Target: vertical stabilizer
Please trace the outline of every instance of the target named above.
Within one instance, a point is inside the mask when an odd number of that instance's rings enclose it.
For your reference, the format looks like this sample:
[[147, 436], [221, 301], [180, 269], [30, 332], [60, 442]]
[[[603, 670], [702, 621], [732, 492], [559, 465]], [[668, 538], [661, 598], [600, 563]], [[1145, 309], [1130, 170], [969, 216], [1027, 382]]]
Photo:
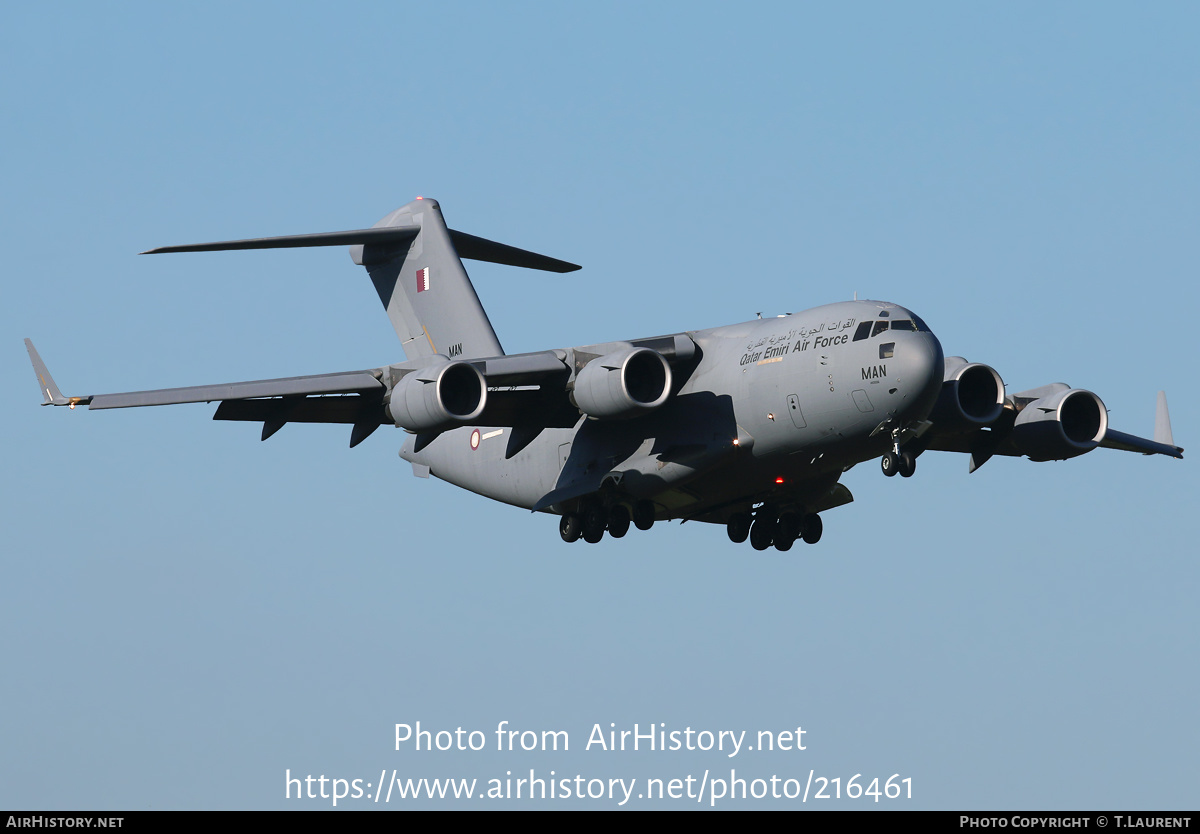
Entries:
[[409, 360], [441, 354], [451, 358], [497, 356], [503, 354], [503, 350], [466, 272], [436, 200], [419, 198], [386, 216], [374, 228], [411, 228], [416, 234], [411, 240], [397, 243], [370, 243], [354, 245], [350, 250], [354, 262], [366, 268]]

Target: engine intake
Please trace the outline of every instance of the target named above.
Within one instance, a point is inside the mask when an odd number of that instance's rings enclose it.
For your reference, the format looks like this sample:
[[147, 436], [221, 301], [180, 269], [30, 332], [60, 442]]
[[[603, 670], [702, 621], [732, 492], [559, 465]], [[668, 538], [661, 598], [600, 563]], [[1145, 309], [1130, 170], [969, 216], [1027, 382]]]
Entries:
[[1029, 402], [1016, 418], [1011, 437], [1018, 450], [1034, 461], [1063, 460], [1083, 454], [1097, 447], [1107, 432], [1107, 411], [1099, 397], [1090, 391], [1079, 389], [1069, 389]]
[[947, 358], [946, 371], [941, 391], [930, 417], [936, 424], [947, 424], [973, 428], [992, 424], [1001, 416], [1005, 402], [1005, 386], [999, 374], [992, 367], [979, 363], [968, 363], [960, 357]]
[[416, 432], [440, 431], [471, 423], [480, 417], [485, 407], [487, 399], [487, 384], [482, 372], [466, 362], [444, 362], [406, 375], [393, 388], [388, 408], [390, 416], [397, 426]]
[[587, 416], [597, 419], [630, 419], [662, 406], [670, 396], [672, 381], [671, 368], [662, 355], [650, 349], [632, 347], [594, 359], [580, 370], [575, 381], [574, 395], [575, 403]]

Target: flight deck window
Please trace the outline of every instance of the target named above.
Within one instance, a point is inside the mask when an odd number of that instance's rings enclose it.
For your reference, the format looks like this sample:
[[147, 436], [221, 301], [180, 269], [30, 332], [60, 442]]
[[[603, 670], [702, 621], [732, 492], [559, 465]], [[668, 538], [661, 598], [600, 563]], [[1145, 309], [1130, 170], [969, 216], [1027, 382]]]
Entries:
[[913, 314], [913, 320], [919, 332], [931, 332], [929, 327], [926, 324], [920, 317]]
[[896, 320], [891, 323], [891, 330], [915, 331], [916, 328], [911, 320]]
[[859, 341], [868, 338], [870, 334], [872, 323], [868, 321], [859, 324], [852, 341]]
[[890, 342], [888, 343], [884, 343], [879, 346], [879, 359], [888, 359], [893, 358], [894, 354], [895, 342]]
[[879, 334], [888, 330], [888, 321], [876, 321], [874, 327], [872, 334], [872, 336], [880, 335]]

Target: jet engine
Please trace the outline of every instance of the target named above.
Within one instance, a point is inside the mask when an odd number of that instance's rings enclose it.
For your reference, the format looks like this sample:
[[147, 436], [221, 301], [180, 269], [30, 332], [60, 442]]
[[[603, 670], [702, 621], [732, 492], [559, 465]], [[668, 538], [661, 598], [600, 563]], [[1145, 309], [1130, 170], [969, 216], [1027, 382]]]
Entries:
[[580, 370], [575, 381], [574, 394], [575, 403], [587, 416], [597, 419], [629, 419], [664, 405], [670, 395], [672, 382], [671, 368], [662, 354], [650, 349], [630, 347], [595, 359]]
[[946, 360], [946, 370], [942, 388], [930, 418], [937, 425], [959, 425], [973, 428], [992, 424], [1001, 416], [1005, 401], [1005, 386], [999, 374], [992, 367], [979, 363], [968, 363], [960, 357], [951, 357]]
[[487, 383], [482, 373], [472, 365], [464, 362], [444, 362], [407, 374], [396, 384], [391, 393], [388, 413], [397, 426], [416, 432], [440, 431], [471, 423], [482, 414], [487, 402]]
[[1063, 460], [1083, 454], [1097, 447], [1107, 432], [1107, 411], [1099, 397], [1090, 391], [1079, 389], [1066, 389], [1032, 401], [1025, 405], [1017, 417], [1011, 433], [1011, 440], [1020, 452], [1035, 461]]

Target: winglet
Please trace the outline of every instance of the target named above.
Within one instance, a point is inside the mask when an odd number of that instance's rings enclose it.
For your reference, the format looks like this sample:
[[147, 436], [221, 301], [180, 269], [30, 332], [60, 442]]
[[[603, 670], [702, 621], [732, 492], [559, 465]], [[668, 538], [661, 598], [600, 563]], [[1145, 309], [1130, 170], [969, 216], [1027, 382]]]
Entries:
[[1158, 391], [1154, 437], [1154, 441], [1170, 446], [1174, 446], [1173, 436], [1166, 400], [1165, 391]]
[[43, 397], [42, 405], [69, 405], [73, 401], [63, 396], [33, 344], [29, 338], [25, 338], [24, 341], [36, 374], [38, 378]]
[[1159, 391], [1157, 401], [1154, 437], [1153, 441], [1114, 430], [1109, 426], [1100, 444], [1102, 447], [1113, 448], [1145, 454], [1162, 454], [1182, 460], [1184, 450], [1174, 443], [1166, 401], [1165, 392]]

